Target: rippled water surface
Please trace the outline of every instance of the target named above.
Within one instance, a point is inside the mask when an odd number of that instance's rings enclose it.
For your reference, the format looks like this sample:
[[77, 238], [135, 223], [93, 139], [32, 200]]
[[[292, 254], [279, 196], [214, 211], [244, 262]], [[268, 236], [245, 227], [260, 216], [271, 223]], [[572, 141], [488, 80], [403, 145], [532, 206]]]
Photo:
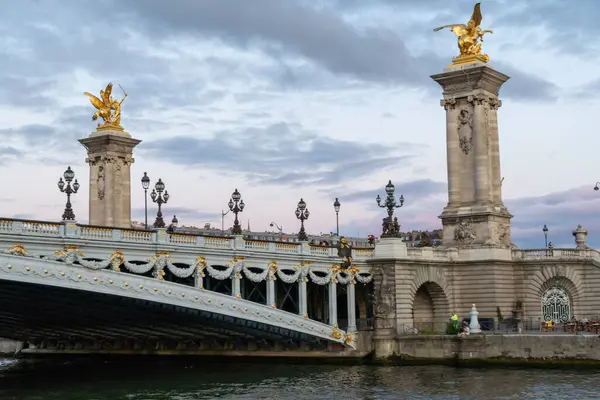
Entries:
[[0, 399], [36, 400], [41, 399], [129, 400], [254, 399], [348, 399], [520, 399], [600, 399], [600, 372], [585, 370], [497, 369], [467, 369], [437, 366], [402, 367], [369, 366], [279, 365], [274, 363], [256, 364], [211, 363], [194, 360], [167, 361], [148, 357], [148, 360], [74, 361], [20, 361], [0, 360]]

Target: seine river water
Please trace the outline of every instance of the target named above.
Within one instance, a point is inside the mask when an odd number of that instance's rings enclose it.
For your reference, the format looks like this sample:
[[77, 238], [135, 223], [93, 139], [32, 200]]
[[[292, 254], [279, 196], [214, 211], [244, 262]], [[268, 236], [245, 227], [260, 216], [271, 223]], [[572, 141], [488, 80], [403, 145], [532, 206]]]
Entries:
[[473, 369], [436, 366], [338, 366], [316, 365], [211, 363], [194, 360], [167, 361], [154, 358], [144, 360], [78, 361], [18, 361], [0, 360], [0, 399], [36, 400], [41, 399], [113, 400], [124, 399], [130, 400], [273, 399], [281, 400], [292, 399], [470, 399], [485, 400], [516, 399], [520, 400], [537, 399], [600, 399], [600, 371], [565, 369], [560, 370], [481, 368]]

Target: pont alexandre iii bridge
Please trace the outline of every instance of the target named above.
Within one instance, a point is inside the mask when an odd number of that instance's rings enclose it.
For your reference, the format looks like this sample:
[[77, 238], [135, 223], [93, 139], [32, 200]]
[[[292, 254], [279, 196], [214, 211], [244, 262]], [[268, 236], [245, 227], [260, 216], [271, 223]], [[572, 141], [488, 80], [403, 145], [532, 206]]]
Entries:
[[[482, 265], [495, 271], [488, 258], [472, 263], [475, 253], [455, 249], [407, 248], [397, 239], [381, 239], [375, 249], [353, 249], [354, 267], [343, 270], [335, 248], [296, 243], [245, 240], [240, 237], [213, 237], [168, 233], [163, 228], [152, 231], [82, 225], [70, 221], [48, 222], [8, 219], [0, 219], [0, 336], [27, 343], [24, 353], [111, 353], [194, 354], [363, 356], [373, 351], [379, 339], [389, 346], [391, 338], [435, 322], [442, 330], [452, 310], [467, 311], [473, 298], [480, 301], [480, 310], [488, 314], [495, 303], [485, 299], [468, 278], [469, 272], [476, 277]], [[531, 272], [530, 285], [550, 289], [549, 281], [557, 280], [572, 292], [574, 304], [583, 305], [582, 293], [570, 283], [581, 284], [577, 265], [600, 266], [600, 253], [589, 249], [542, 249], [538, 250], [509, 250], [509, 259], [500, 262]], [[539, 310], [539, 298], [527, 300], [526, 306]]]
[[448, 181], [448, 202], [440, 216], [444, 232], [440, 247], [408, 248], [396, 234], [400, 223], [392, 219], [395, 206], [392, 187], [382, 207], [388, 208], [387, 229], [373, 248], [352, 248], [352, 263], [343, 262], [335, 248], [298, 243], [246, 240], [241, 236], [215, 237], [170, 233], [160, 227], [150, 230], [131, 230], [131, 173], [133, 148], [140, 143], [115, 122], [105, 124], [79, 142], [86, 148], [89, 167], [89, 225], [76, 224], [74, 215], [66, 210], [61, 223], [0, 218], [0, 337], [25, 342], [24, 352], [276, 355], [281, 356], [363, 356], [370, 353], [383, 358], [399, 354], [402, 336], [425, 330], [443, 331], [452, 312], [466, 318], [474, 302], [481, 317], [498, 321], [501, 315], [555, 322], [600, 315], [600, 252], [585, 246], [587, 231], [580, 226], [574, 230], [575, 248], [518, 250], [511, 242], [511, 215], [502, 202], [498, 127], [499, 89], [509, 78], [479, 60], [450, 67], [432, 78], [444, 89], [441, 103], [446, 113]]

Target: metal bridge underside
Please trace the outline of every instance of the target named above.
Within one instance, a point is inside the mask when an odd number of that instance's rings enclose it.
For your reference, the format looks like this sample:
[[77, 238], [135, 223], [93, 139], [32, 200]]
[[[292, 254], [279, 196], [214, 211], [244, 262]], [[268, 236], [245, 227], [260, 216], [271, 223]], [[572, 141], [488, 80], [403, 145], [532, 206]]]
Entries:
[[323, 350], [327, 348], [327, 342], [306, 334], [245, 319], [171, 305], [119, 296], [27, 283], [0, 280], [0, 337], [26, 342], [44, 348], [106, 350], [136, 350], [140, 351], [201, 349], [212, 350], [282, 350], [286, 349]]

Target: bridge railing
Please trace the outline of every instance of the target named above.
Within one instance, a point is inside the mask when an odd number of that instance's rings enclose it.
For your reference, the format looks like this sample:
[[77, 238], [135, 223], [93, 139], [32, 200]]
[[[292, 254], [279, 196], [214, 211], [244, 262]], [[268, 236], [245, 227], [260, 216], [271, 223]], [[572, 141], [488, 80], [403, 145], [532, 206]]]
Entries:
[[600, 261], [600, 253], [594, 249], [561, 248], [544, 248], [540, 249], [514, 249], [512, 252], [512, 258], [516, 260], [534, 260], [557, 259], [575, 259], [579, 260], [584, 259]]
[[[337, 258], [337, 248], [324, 246], [311, 245], [304, 242], [293, 243], [289, 242], [254, 240], [246, 240], [241, 236], [208, 236], [179, 233], [169, 233], [164, 229], [146, 230], [106, 227], [78, 224], [71, 222], [56, 222], [0, 218], [0, 234], [80, 239], [91, 240], [102, 242], [124, 242], [134, 244], [169, 244], [183, 247], [219, 249], [293, 255], [300, 255], [327, 258]], [[367, 259], [372, 257], [374, 248], [353, 248], [353, 259]]]

